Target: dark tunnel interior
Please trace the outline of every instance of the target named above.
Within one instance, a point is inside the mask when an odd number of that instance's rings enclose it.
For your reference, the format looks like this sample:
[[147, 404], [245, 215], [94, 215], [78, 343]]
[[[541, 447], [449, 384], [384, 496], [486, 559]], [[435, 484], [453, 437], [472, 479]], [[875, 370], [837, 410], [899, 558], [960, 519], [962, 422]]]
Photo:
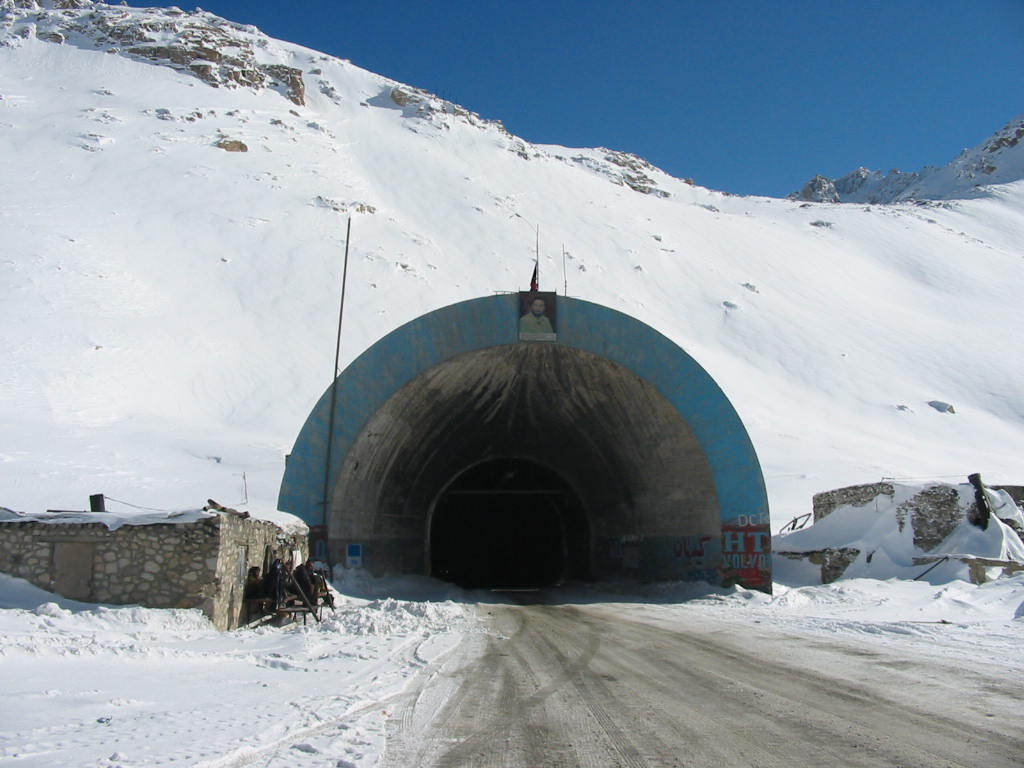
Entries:
[[554, 585], [568, 578], [582, 579], [587, 577], [588, 534], [585, 514], [578, 496], [556, 472], [535, 462], [517, 458], [502, 458], [483, 462], [463, 472], [441, 493], [435, 503], [430, 526], [430, 575], [467, 588], [504, 589], [528, 589]]
[[364, 545], [364, 565], [373, 574], [402, 573], [429, 575], [469, 587], [530, 587], [555, 584], [564, 579], [602, 579], [634, 570], [620, 543], [717, 532], [720, 523], [716, 490], [706, 457], [688, 425], [660, 392], [626, 368], [606, 358], [561, 345], [537, 343], [486, 348], [451, 358], [411, 380], [389, 399], [366, 424], [348, 452], [332, 494], [330, 546], [339, 559], [351, 541]]

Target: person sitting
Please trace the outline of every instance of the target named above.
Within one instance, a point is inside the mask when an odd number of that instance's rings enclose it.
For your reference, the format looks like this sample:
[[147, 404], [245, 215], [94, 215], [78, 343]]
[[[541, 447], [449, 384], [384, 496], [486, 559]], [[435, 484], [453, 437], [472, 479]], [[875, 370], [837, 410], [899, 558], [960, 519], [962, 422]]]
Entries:
[[273, 602], [273, 608], [278, 609], [284, 607], [285, 599], [286, 572], [284, 563], [280, 558], [276, 558], [270, 567], [266, 582], [266, 589], [267, 597], [271, 598]]
[[325, 570], [314, 568], [313, 574], [314, 588], [322, 604], [334, 609], [335, 605], [333, 595], [329, 586]]
[[265, 597], [265, 588], [264, 581], [261, 575], [261, 569], [257, 566], [253, 566], [248, 569], [247, 576], [244, 587], [244, 599], [257, 599]]
[[248, 570], [243, 592], [246, 608], [246, 618], [247, 622], [264, 615], [269, 611], [272, 601], [268, 593], [268, 582], [261, 575], [261, 569], [257, 566], [252, 566]]
[[304, 563], [300, 563], [295, 569], [293, 575], [296, 586], [301, 590], [301, 595], [312, 605], [316, 605], [317, 590], [315, 589], [314, 574], [311, 560]]

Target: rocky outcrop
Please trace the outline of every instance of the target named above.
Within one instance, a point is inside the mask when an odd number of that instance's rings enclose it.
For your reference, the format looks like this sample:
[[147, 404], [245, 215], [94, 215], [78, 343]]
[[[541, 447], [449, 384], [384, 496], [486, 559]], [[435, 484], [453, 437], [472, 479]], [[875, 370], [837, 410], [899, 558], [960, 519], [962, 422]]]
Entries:
[[818, 175], [811, 180], [798, 192], [790, 196], [792, 199], [809, 202], [816, 202], [835, 203], [841, 201], [832, 179]]
[[838, 179], [832, 179], [818, 174], [798, 192], [791, 194], [788, 198], [801, 201], [834, 203], [845, 202], [854, 202], [872, 204], [891, 202], [898, 198], [912, 184], [920, 178], [919, 173], [910, 173], [894, 170], [884, 173], [861, 167]]
[[269, 86], [282, 89], [287, 98], [298, 105], [305, 105], [305, 87], [301, 70], [296, 68], [278, 64], [261, 65], [261, 69], [269, 78]]
[[[108, 5], [90, 0], [0, 0], [0, 44], [19, 45], [28, 38], [104, 52], [174, 69], [216, 88], [272, 89], [297, 105], [306, 105], [308, 90], [297, 54], [262, 34], [256, 27], [234, 23], [199, 9], [188, 13], [178, 8], [141, 8]], [[418, 88], [390, 82], [363, 105], [400, 110], [412, 130], [449, 130], [456, 120], [483, 130], [495, 131], [506, 150], [527, 161], [547, 155], [544, 150], [510, 134], [500, 121], [487, 119], [459, 105]], [[606, 177], [609, 181], [646, 195], [668, 197], [670, 193], [659, 187], [657, 180], [663, 173], [642, 158], [623, 152], [597, 148], [579, 157], [556, 159], [578, 163]], [[308, 68], [313, 90], [337, 104], [341, 98], [334, 86], [324, 78], [321, 67]], [[233, 152], [245, 150], [218, 145]]]
[[226, 138], [220, 140], [215, 143], [215, 146], [229, 152], [248, 152], [248, 146], [243, 142], [239, 140], [227, 139]]
[[[659, 172], [657, 168], [642, 158], [629, 153], [600, 148], [595, 151], [601, 154], [597, 157], [590, 154], [581, 154], [571, 157], [571, 161], [605, 177], [616, 184], [629, 187], [635, 191], [660, 197], [669, 197], [670, 193], [656, 187], [654, 179], [648, 174]], [[557, 159], [566, 159], [556, 155]]]
[[648, 174], [657, 170], [654, 166], [642, 158], [629, 153], [609, 150], [603, 158], [608, 162], [625, 170], [620, 176], [624, 184], [634, 190], [646, 194], [651, 194], [661, 197], [668, 197], [669, 193], [655, 187], [655, 182]]
[[422, 95], [397, 87], [393, 87], [390, 93], [391, 100], [397, 105], [401, 107], [409, 107], [414, 106], [418, 107], [426, 103], [426, 99]]
[[18, 36], [32, 35], [43, 41], [102, 50], [136, 59], [170, 67], [190, 74], [214, 87], [241, 87], [276, 90], [297, 105], [305, 105], [305, 87], [301, 69], [271, 60], [267, 51], [269, 39], [253, 27], [233, 23], [202, 11], [187, 13], [175, 8], [138, 9], [79, 0], [51, 0], [39, 3], [34, 0], [0, 0], [0, 11], [6, 12], [0, 22], [0, 32]]
[[991, 138], [983, 147], [983, 152], [987, 155], [993, 155], [1005, 148], [1017, 146], [1024, 137], [1024, 119], [1015, 123], [1008, 124], [1002, 131]]

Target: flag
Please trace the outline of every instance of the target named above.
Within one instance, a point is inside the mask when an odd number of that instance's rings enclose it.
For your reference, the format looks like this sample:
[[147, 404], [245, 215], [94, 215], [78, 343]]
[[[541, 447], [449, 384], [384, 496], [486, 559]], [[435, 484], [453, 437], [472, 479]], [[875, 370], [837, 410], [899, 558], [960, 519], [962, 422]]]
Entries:
[[534, 292], [539, 291], [539, 260], [535, 264], [532, 275], [530, 281], [530, 290]]

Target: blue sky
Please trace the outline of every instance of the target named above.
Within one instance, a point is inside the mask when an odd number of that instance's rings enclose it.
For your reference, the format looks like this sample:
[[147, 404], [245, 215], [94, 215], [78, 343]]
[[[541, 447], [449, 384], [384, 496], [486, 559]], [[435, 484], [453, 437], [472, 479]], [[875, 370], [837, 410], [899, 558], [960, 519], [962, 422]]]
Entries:
[[[838, 177], [858, 167], [911, 170], [948, 163], [961, 149], [977, 144], [1024, 110], [1024, 0], [729, 0], [621, 2], [609, 0], [490, 1], [306, 0], [205, 0], [202, 8], [235, 21], [254, 24], [270, 35], [345, 58], [366, 69], [435, 92], [487, 117], [502, 120], [510, 131], [530, 141], [575, 146], [605, 146], [638, 154], [677, 177], [689, 177], [704, 186], [740, 194], [787, 195], [817, 173]], [[172, 5], [132, 0], [131, 5]]]

